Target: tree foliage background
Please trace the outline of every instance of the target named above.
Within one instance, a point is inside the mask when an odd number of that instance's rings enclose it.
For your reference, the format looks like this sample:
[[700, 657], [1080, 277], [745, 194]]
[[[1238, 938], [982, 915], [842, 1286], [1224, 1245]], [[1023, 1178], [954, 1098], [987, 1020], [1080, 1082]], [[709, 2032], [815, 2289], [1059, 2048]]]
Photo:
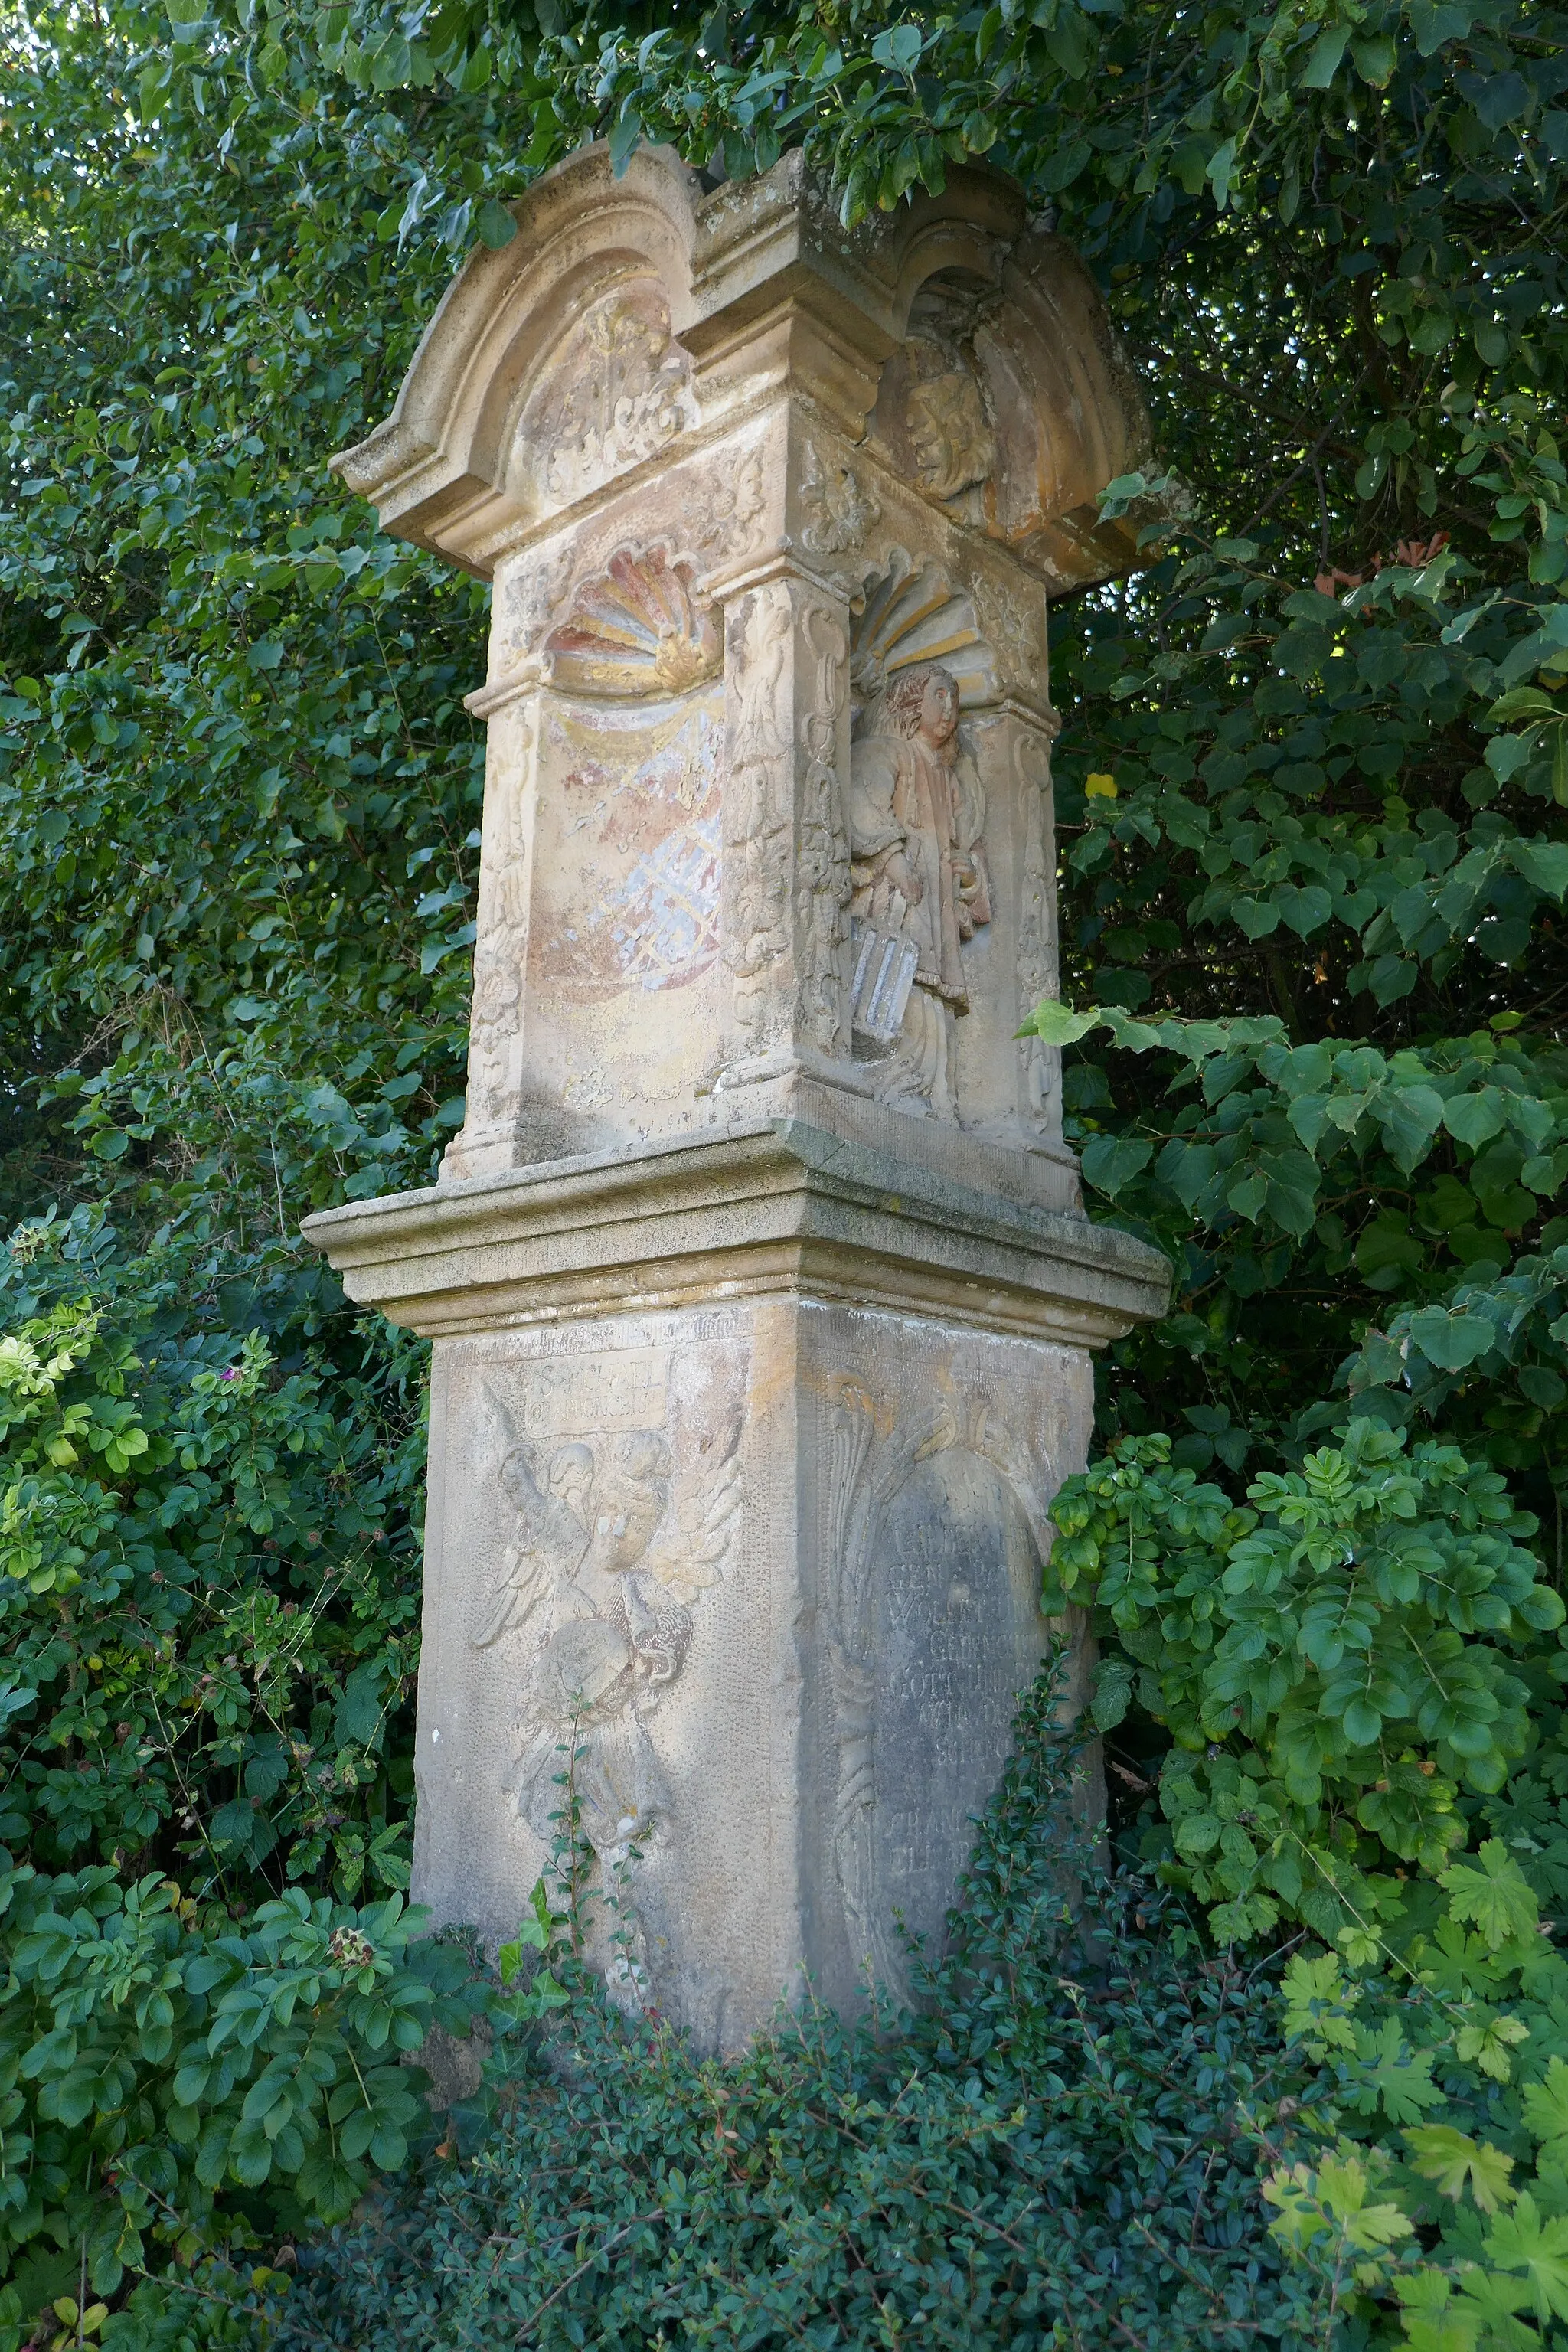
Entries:
[[[1158, 474], [1112, 486], [1113, 506], [1158, 491], [1166, 517], [1134, 578], [1052, 614], [1063, 907], [1068, 1102], [1094, 1207], [1158, 1238], [1179, 1268], [1173, 1317], [1115, 1351], [1101, 1389], [1107, 1463], [1063, 1499], [1058, 1574], [1098, 1603], [1107, 1659], [1098, 1696], [1131, 1838], [1225, 1939], [1310, 1932], [1331, 1974], [1291, 1981], [1300, 2063], [1338, 2071], [1323, 2128], [1373, 2148], [1278, 2189], [1279, 2231], [1325, 2273], [1330, 2325], [1387, 2325], [1428, 2346], [1533, 2342], [1568, 2312], [1568, 2189], [1550, 2187], [1551, 1985], [1520, 2038], [1537, 1908], [1568, 1889], [1560, 1644], [1568, 1389], [1568, 1066], [1560, 1040], [1568, 861], [1568, 491], [1563, 464], [1566, 20], [1534, 0], [1086, 0], [889, 14], [835, 0], [806, 8], [173, 0], [168, 14], [102, 1], [5, 9], [0, 246], [0, 1208], [4, 1217], [5, 1822], [12, 1854], [0, 2225], [18, 2265], [17, 2328], [44, 2295], [114, 2296], [161, 2250], [294, 2231], [401, 2162], [414, 2111], [363, 2071], [457, 1987], [399, 1923], [421, 1450], [416, 1352], [357, 1322], [291, 1236], [305, 1207], [422, 1181], [459, 1115], [481, 750], [459, 698], [483, 667], [482, 594], [379, 537], [323, 463], [386, 412], [423, 322], [466, 247], [511, 236], [505, 200], [584, 136], [668, 139], [710, 173], [745, 173], [804, 142], [856, 215], [977, 155], [1016, 172], [1092, 265], [1151, 400]], [[1494, 2165], [1397, 2146], [1397, 2125], [1536, 2166], [1523, 2196]], [[1388, 2318], [1406, 2245], [1400, 2217], [1449, 2268]], [[1466, 2260], [1493, 2284], [1489, 2317], [1447, 2297]]]

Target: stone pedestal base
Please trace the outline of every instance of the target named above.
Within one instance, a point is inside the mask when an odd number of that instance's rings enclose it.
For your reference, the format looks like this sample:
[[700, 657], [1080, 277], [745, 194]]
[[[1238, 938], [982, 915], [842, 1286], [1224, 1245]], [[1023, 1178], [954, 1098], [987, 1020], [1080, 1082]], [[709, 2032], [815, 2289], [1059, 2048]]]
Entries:
[[1047, 1645], [1038, 1601], [1049, 1496], [1087, 1455], [1093, 1390], [1089, 1349], [1161, 1306], [1164, 1262], [1121, 1234], [989, 1193], [796, 1118], [738, 1124], [700, 1145], [543, 1167], [326, 1213], [306, 1225], [357, 1298], [435, 1338], [424, 1654], [419, 1689], [416, 1897], [498, 1942], [516, 1926], [571, 1799], [604, 1886], [620, 1896], [622, 1990], [679, 2021], [705, 2049], [732, 2049], [805, 1989], [848, 2008], [869, 1972], [897, 1986], [904, 1961], [898, 1924], [934, 1938], [1007, 1748], [1013, 1702]]

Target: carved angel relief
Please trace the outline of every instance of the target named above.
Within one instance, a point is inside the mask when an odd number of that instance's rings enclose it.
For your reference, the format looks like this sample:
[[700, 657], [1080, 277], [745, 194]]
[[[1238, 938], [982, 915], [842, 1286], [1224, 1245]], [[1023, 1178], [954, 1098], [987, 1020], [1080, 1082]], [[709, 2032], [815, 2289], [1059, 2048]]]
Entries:
[[520, 1441], [505, 1406], [487, 1389], [485, 1398], [501, 1459], [500, 1483], [514, 1517], [500, 1584], [482, 1610], [473, 1641], [479, 1649], [513, 1639], [531, 1654], [520, 1715], [516, 1800], [519, 1811], [542, 1839], [552, 1839], [563, 1799], [557, 1784], [569, 1751], [583, 1832], [604, 1861], [619, 1862], [630, 1845], [663, 1842], [673, 1812], [670, 1795], [646, 1727], [681, 1669], [692, 1633], [691, 1605], [724, 1574], [740, 1513], [739, 1409], [718, 1433], [673, 1445], [661, 1430], [643, 1427], [545, 1446]]

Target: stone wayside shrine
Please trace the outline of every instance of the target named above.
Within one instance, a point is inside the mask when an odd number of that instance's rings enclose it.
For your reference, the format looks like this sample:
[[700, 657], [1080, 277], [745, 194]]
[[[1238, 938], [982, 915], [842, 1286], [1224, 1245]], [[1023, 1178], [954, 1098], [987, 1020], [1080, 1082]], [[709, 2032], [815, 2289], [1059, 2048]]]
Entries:
[[848, 230], [798, 158], [711, 193], [668, 152], [639, 151], [621, 178], [589, 147], [517, 204], [515, 240], [471, 257], [435, 314], [389, 421], [334, 463], [389, 530], [494, 583], [489, 677], [468, 703], [489, 728], [466, 1122], [433, 1189], [315, 1214], [304, 1228], [358, 1300], [435, 1340], [414, 1892], [442, 1919], [510, 1933], [549, 1855], [569, 1751], [581, 1828], [623, 1910], [604, 1958], [623, 2000], [653, 2003], [710, 2049], [732, 2049], [810, 1982], [836, 2005], [901, 1970], [897, 1918], [937, 1933], [1047, 1633], [1037, 1606], [1051, 1493], [1087, 1456], [1093, 1349], [1164, 1307], [1164, 1260], [1086, 1218], [1060, 1124], [1058, 1056], [1015, 1033], [1057, 976], [1046, 601], [1129, 565], [1131, 541], [1099, 521], [1095, 493], [1139, 458], [1142, 419], [1087, 273], [995, 173], [952, 170], [946, 191]]

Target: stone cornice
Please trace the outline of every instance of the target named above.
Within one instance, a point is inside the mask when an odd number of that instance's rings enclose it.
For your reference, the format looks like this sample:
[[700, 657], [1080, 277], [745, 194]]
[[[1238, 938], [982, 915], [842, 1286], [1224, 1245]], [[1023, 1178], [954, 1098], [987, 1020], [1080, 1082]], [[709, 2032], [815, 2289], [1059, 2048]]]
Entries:
[[1103, 1345], [1165, 1308], [1171, 1272], [1161, 1254], [1112, 1227], [973, 1192], [941, 1174], [793, 1118], [735, 1126], [714, 1141], [563, 1161], [318, 1213], [301, 1229], [341, 1276], [351, 1298], [426, 1337], [779, 1294], [1088, 1347]]

